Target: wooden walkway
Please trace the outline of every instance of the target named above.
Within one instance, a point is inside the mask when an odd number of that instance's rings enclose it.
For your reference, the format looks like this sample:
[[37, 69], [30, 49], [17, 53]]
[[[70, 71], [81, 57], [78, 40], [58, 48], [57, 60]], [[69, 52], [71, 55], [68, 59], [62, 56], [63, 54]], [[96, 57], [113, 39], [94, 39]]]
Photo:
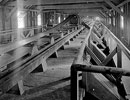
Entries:
[[[0, 98], [0, 100], [12, 100], [10, 99], [17, 100], [40, 100], [43, 96], [44, 100], [56, 100], [54, 98], [52, 99], [51, 97], [49, 98], [46, 97], [47, 94], [56, 90], [63, 87], [68, 90], [67, 94], [71, 95], [70, 94], [70, 89], [68, 85], [70, 85], [70, 68], [72, 63], [74, 59], [77, 55], [82, 42], [84, 39], [87, 32], [87, 30], [85, 30], [85, 31], [75, 38], [74, 39], [73, 41], [70, 41], [70, 45], [66, 44], [64, 47], [64, 50], [58, 50], [58, 58], [51, 58], [51, 57], [47, 59], [47, 66], [48, 66], [46, 71], [44, 72], [43, 72], [41, 67], [40, 66], [26, 77], [24, 80], [24, 87], [26, 91], [22, 96], [20, 96], [12, 94], [2, 94]], [[64, 93], [65, 95], [66, 93], [66, 92]], [[67, 99], [62, 99], [65, 100]], [[62, 93], [61, 95], [63, 95]], [[70, 98], [69, 96], [68, 98]], [[41, 100], [43, 100], [42, 98]], [[60, 96], [60, 93], [59, 94]]]

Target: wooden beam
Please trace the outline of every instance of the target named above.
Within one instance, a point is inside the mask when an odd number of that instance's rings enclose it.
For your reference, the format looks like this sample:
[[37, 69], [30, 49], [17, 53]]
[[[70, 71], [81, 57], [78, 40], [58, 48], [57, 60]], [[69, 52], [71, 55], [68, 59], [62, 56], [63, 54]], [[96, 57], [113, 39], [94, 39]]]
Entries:
[[[118, 76], [120, 74], [125, 76], [130, 76], [130, 70], [126, 70], [121, 68], [115, 68], [115, 67], [99, 66], [99, 65], [98, 66], [97, 65], [90, 65], [90, 64], [89, 65], [79, 65], [78, 63], [77, 65], [72, 65], [75, 66], [75, 70], [77, 70], [77, 71], [83, 71], [84, 72], [104, 73], [104, 74], [117, 74]], [[74, 68], [74, 67], [73, 67]], [[73, 70], [74, 70], [74, 69]]]
[[108, 17], [115, 17], [115, 15], [108, 9], [104, 6], [101, 7], [110, 14], [112, 15], [110, 16]]
[[130, 2], [130, 0], [125, 0], [116, 7], [120, 7], [129, 2]]
[[[63, 4], [72, 4], [70, 3], [75, 4], [83, 3], [92, 2], [101, 2], [105, 0], [95, 0], [97, 1], [93, 0], [54, 0], [56, 1], [52, 0], [39, 0], [35, 1], [37, 0], [33, 0], [29, 1], [31, 0], [25, 0], [27, 1], [22, 1], [25, 6], [28, 5], [26, 6], [33, 5], [50, 5]], [[17, 5], [17, 1], [13, 2], [11, 2], [7, 5], [12, 6], [16, 6]]]
[[112, 53], [108, 55], [106, 59], [101, 63], [104, 65], [106, 65], [113, 57], [117, 52], [117, 48], [116, 48], [111, 52]]
[[106, 3], [116, 11], [122, 16], [126, 17], [126, 15], [117, 7], [110, 1], [109, 0], [105, 0]]
[[98, 11], [105, 17], [109, 16], [100, 10]]
[[118, 68], [122, 68], [122, 52], [120, 47], [119, 46], [118, 44], [117, 46], [117, 66]]
[[13, 14], [17, 11], [17, 7], [14, 7], [11, 11], [6, 18], [6, 21], [8, 21]]
[[54, 6], [56, 5], [46, 6], [40, 6], [39, 8], [43, 7], [41, 8], [45, 10], [48, 9], [81, 9], [94, 8], [101, 7], [101, 5], [97, 4], [99, 5], [91, 4], [79, 4], [71, 5], [67, 4], [69, 5], [58, 5]]

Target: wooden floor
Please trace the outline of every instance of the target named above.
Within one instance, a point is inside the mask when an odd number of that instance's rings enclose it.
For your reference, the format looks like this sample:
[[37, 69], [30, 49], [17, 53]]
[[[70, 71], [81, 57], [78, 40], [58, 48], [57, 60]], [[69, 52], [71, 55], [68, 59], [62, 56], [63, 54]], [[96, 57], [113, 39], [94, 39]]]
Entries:
[[[1, 94], [0, 100], [43, 100], [44, 97], [44, 100], [55, 100], [56, 98], [59, 99], [58, 97], [52, 99], [50, 96], [50, 98], [46, 98], [46, 96], [47, 94], [56, 90], [63, 87], [68, 90], [67, 94], [71, 95], [70, 94], [70, 89], [68, 85], [70, 85], [70, 68], [73, 61], [75, 57], [76, 57], [82, 42], [83, 41], [85, 37], [84, 33], [83, 33], [77, 37], [77, 38], [70, 42], [70, 45], [67, 45], [67, 44], [64, 46], [65, 50], [58, 50], [58, 58], [48, 58], [47, 60], [47, 64], [48, 66], [46, 71], [44, 72], [42, 72], [40, 66], [34, 71], [30, 74], [24, 79], [24, 87], [26, 90], [26, 92], [22, 95], [24, 96], [20, 96], [13, 94], [8, 94], [10, 93], [5, 94]], [[61, 95], [63, 95], [67, 93], [66, 92], [62, 94]], [[67, 99], [62, 99], [65, 100]], [[60, 92], [59, 94], [60, 96]], [[68, 98], [70, 98], [69, 96]], [[65, 87], [66, 86], [68, 87]]]
[[[59, 50], [58, 53], [58, 58], [48, 58], [47, 61], [48, 69], [44, 72], [42, 72], [40, 66], [39, 66], [37, 70], [34, 71], [30, 74], [24, 79], [24, 87], [26, 90], [26, 92], [21, 96], [14, 94], [7, 93], [5, 94], [1, 94], [0, 99], [1, 100], [70, 100], [70, 67], [75, 57], [76, 57], [82, 42], [84, 39], [85, 35], [84, 34], [80, 34], [74, 41], [71, 41], [70, 45], [65, 45], [65, 50]], [[128, 96], [129, 99], [130, 97], [130, 78], [126, 77], [123, 77], [123, 81], [127, 90]], [[129, 69], [130, 62], [124, 54], [123, 55], [123, 68], [128, 69]], [[109, 83], [106, 79], [106, 81], [101, 79], [103, 81], [101, 82]], [[116, 63], [116, 55], [114, 58], [114, 59]]]

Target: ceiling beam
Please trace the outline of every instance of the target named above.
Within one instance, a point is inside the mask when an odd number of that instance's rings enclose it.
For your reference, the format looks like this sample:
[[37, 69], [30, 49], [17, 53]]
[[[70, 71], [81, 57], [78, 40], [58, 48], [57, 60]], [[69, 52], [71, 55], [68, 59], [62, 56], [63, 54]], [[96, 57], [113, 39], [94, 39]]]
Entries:
[[89, 4], [78, 4], [74, 5], [64, 5], [50, 6], [41, 6], [43, 7], [39, 6], [38, 8], [40, 9], [40, 8], [45, 10], [48, 9], [81, 9], [94, 8], [101, 8], [101, 5]]
[[2, 0], [0, 3], [2, 5], [6, 5], [10, 0]]
[[[27, 1], [22, 0], [23, 4], [26, 5], [42, 5], [40, 4], [45, 5], [50, 5], [63, 4], [77, 3], [82, 3], [95, 2], [102, 2], [105, 0], [25, 0]], [[16, 6], [17, 4], [17, 0], [13, 2], [11, 2], [7, 5], [12, 6]]]
[[117, 12], [122, 16], [126, 17], [126, 15], [117, 7], [110, 1], [109, 0], [105, 0], [106, 3], [113, 9]]
[[108, 9], [103, 5], [102, 8], [110, 14], [112, 15], [110, 16], [108, 17], [115, 17], [115, 15]]
[[117, 6], [118, 7], [120, 7], [129, 2], [130, 2], [130, 0], [126, 0], [124, 1]]
[[109, 16], [107, 15], [103, 12], [101, 11], [103, 10], [99, 10], [100, 13], [105, 17]]

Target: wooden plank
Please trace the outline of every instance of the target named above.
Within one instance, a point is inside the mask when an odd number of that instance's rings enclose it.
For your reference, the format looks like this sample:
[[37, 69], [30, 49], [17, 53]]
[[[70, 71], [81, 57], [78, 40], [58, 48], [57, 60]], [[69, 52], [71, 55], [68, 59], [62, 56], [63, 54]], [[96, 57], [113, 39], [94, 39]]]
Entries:
[[77, 31], [72, 33], [73, 34], [68, 34], [63, 38], [59, 40], [58, 40], [52, 45], [51, 45], [47, 48], [40, 51], [39, 54], [35, 55], [32, 56], [25, 61], [24, 62], [20, 62], [21, 64], [19, 68], [18, 68], [8, 75], [0, 80], [0, 89], [4, 92], [8, 91], [10, 88], [17, 84], [18, 81], [21, 80], [32, 71], [36, 68], [37, 68], [40, 63], [41, 65], [41, 60], [46, 59], [52, 54], [56, 51], [67, 41], [75, 35], [79, 33], [82, 29], [82, 28], [78, 30]]

